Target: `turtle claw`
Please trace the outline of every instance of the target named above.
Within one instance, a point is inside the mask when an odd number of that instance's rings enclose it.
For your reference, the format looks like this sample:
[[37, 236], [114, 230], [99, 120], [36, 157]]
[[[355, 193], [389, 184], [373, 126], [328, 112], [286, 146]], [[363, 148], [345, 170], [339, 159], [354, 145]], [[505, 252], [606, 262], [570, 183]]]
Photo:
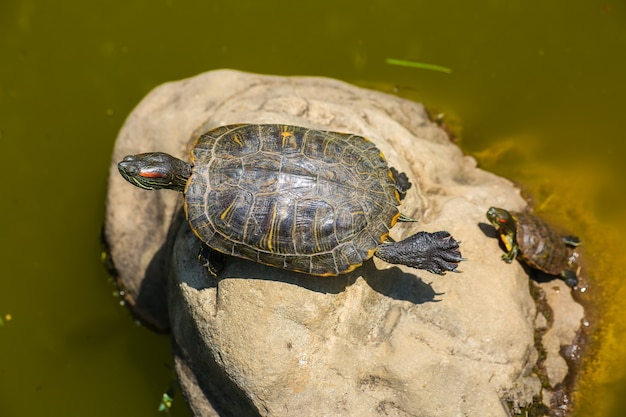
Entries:
[[459, 249], [460, 242], [456, 241], [447, 231], [441, 231], [430, 234], [434, 245], [430, 250], [433, 254], [425, 261], [434, 265], [430, 268], [425, 268], [430, 272], [442, 275], [449, 271], [453, 272], [457, 272], [458, 263], [464, 260]]
[[509, 264], [512, 263], [513, 259], [508, 256], [508, 254], [505, 254], [501, 256], [501, 259], [505, 261], [505, 262]]
[[502, 255], [502, 259], [507, 263], [511, 264], [516, 257], [517, 257], [518, 251], [519, 250], [517, 246], [513, 246], [510, 251]]
[[198, 260], [201, 265], [209, 272], [212, 277], [216, 277], [224, 266], [225, 259], [225, 255], [210, 248], [206, 245], [202, 245], [198, 255]]
[[441, 275], [445, 275], [447, 271], [448, 272], [451, 272], [460, 273], [461, 271], [457, 269], [457, 264], [447, 262], [439, 261], [433, 261], [438, 263], [439, 264], [434, 267], [426, 269], [428, 271], [435, 274]]

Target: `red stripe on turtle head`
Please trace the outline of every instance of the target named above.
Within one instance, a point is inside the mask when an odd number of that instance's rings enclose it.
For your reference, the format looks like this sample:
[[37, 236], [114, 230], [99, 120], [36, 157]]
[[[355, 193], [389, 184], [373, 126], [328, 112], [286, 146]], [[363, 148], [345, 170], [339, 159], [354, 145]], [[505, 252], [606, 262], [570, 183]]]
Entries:
[[168, 176], [167, 175], [161, 172], [155, 171], [140, 171], [139, 174], [139, 176], [146, 178], [165, 178]]

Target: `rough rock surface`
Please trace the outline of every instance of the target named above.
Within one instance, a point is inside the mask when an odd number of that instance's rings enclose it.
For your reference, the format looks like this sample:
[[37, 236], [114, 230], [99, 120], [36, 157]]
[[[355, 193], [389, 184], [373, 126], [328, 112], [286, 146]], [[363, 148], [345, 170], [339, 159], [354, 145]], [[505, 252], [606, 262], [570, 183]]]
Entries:
[[[519, 211], [526, 204], [510, 182], [481, 170], [450, 141], [441, 129], [429, 122], [422, 105], [329, 79], [306, 77], [272, 77], [222, 70], [163, 85], [152, 91], [131, 114], [121, 132], [114, 151], [109, 188], [106, 235], [127, 299], [140, 317], [158, 328], [168, 328], [163, 282], [169, 278], [169, 315], [177, 372], [194, 415], [271, 416], [387, 416], [507, 416], [502, 401], [526, 402], [539, 393], [540, 383], [530, 372], [537, 358], [533, 338], [536, 309], [528, 290], [528, 277], [519, 263], [505, 264], [493, 227], [486, 225], [485, 212], [492, 205]], [[406, 173], [413, 183], [401, 208], [403, 213], [420, 221], [398, 225], [392, 230], [392, 238], [400, 239], [421, 230], [447, 230], [462, 243], [463, 273], [440, 276], [375, 260], [349, 274], [333, 278], [312, 277], [231, 258], [215, 280], [196, 262], [200, 246], [180, 211], [181, 195], [170, 191], [147, 192], [129, 185], [117, 174], [116, 163], [126, 154], [158, 150], [186, 159], [195, 134], [210, 127], [239, 122], [258, 123], [284, 123], [360, 134], [374, 141], [394, 167]]]
[[[564, 356], [575, 361], [576, 352], [571, 352], [577, 331], [585, 320], [583, 307], [572, 299], [572, 293], [564, 281], [554, 279], [554, 281], [537, 284], [542, 292], [546, 302], [551, 310], [552, 324], [546, 330], [542, 337], [542, 345], [546, 355], [543, 365], [547, 379], [551, 387], [555, 388], [564, 382], [570, 370]], [[543, 402], [549, 406], [554, 406], [552, 402], [553, 392], [549, 390], [543, 390]], [[542, 324], [536, 322], [536, 328], [541, 329]], [[541, 314], [537, 314], [540, 321]]]

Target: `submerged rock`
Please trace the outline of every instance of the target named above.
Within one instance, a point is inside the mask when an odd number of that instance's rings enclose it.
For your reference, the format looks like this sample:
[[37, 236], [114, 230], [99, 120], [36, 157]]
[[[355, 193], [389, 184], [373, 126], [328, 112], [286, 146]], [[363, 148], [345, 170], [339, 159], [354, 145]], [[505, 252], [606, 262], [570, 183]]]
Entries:
[[[130, 115], [116, 143], [110, 177], [105, 234], [127, 300], [137, 315], [156, 328], [171, 328], [177, 373], [194, 415], [280, 416], [343, 415], [507, 416], [504, 401], [523, 406], [541, 393], [539, 380], [531, 374], [538, 356], [534, 346], [535, 305], [528, 291], [528, 277], [520, 264], [504, 264], [494, 229], [484, 223], [485, 210], [494, 205], [518, 211], [526, 205], [511, 182], [479, 169], [427, 116], [421, 104], [325, 78], [264, 76], [221, 69], [160, 86], [150, 93]], [[216, 126], [242, 122], [295, 124], [312, 128], [355, 133], [369, 138], [381, 149], [391, 165], [406, 173], [413, 184], [400, 209], [420, 222], [398, 224], [390, 233], [396, 241], [419, 231], [447, 230], [462, 243], [462, 273], [442, 276], [373, 260], [349, 274], [326, 278], [294, 273], [230, 257], [216, 280], [196, 260], [201, 245], [188, 226], [181, 209], [182, 195], [169, 191], [148, 192], [129, 185], [118, 175], [116, 163], [128, 154], [159, 150], [187, 160], [195, 134]], [[577, 329], [559, 330], [558, 343]]]

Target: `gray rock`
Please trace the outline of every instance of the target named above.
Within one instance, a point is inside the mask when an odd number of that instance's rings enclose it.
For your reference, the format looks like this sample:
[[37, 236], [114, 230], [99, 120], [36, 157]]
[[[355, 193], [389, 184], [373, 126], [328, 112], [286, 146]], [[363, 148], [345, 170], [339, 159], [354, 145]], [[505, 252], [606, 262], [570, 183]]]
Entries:
[[[129, 303], [140, 317], [158, 329], [171, 326], [178, 376], [195, 415], [270, 416], [371, 416], [386, 415], [409, 416], [507, 416], [502, 401], [524, 405], [540, 392], [540, 383], [530, 372], [537, 358], [532, 335], [537, 310], [528, 292], [528, 277], [518, 263], [504, 264], [493, 227], [486, 225], [485, 212], [492, 205], [520, 211], [526, 204], [510, 182], [479, 169], [472, 158], [464, 155], [437, 126], [430, 122], [421, 104], [324, 78], [265, 76], [222, 70], [163, 85], [152, 91], [134, 110], [121, 131], [114, 151], [107, 205], [106, 237]], [[373, 140], [394, 167], [406, 173], [414, 184], [402, 205], [402, 212], [420, 222], [399, 224], [392, 230], [392, 238], [400, 239], [421, 230], [447, 230], [462, 243], [463, 273], [438, 276], [408, 268], [388, 265], [376, 259], [349, 274], [333, 278], [312, 277], [230, 258], [216, 282], [196, 261], [200, 245], [180, 211], [181, 195], [170, 191], [147, 192], [127, 184], [117, 173], [116, 163], [126, 154], [161, 150], [186, 160], [194, 135], [208, 128], [238, 122], [295, 124], [315, 128], [356, 133]], [[167, 292], [170, 313], [162, 307]]]

